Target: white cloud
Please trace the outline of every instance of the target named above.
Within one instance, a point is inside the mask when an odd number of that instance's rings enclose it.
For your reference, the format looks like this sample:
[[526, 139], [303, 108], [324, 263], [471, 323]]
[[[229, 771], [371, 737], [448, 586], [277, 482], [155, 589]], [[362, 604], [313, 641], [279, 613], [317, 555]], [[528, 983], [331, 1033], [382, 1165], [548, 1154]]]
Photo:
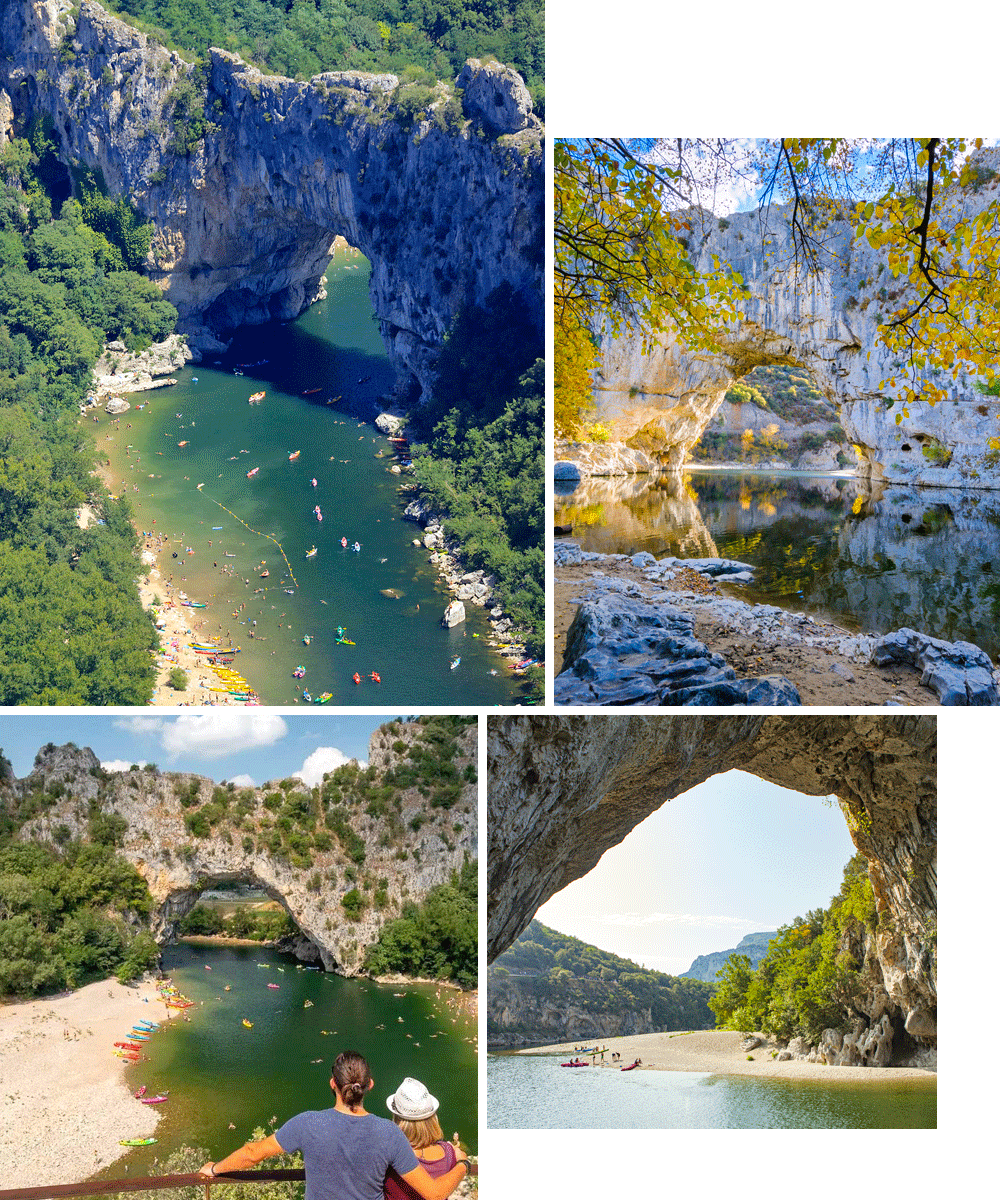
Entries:
[[[319, 747], [308, 756], [303, 765], [298, 771], [294, 772], [292, 777], [300, 778], [310, 787], [317, 785], [322, 781], [323, 775], [353, 760], [344, 755], [339, 749], [332, 747]], [[363, 769], [368, 764], [364, 762], [358, 762]]]
[[138, 735], [161, 732], [166, 724], [164, 718], [154, 717], [143, 717], [136, 716], [127, 718], [121, 718], [114, 721], [114, 727]]
[[146, 760], [140, 760], [134, 763], [130, 760], [115, 759], [117, 760], [102, 761], [101, 766], [105, 771], [121, 773], [129, 771], [134, 764], [141, 768], [146, 765]]
[[257, 787], [256, 782], [252, 777], [246, 774], [241, 774], [233, 777], [228, 781], [239, 787]]
[[172, 759], [186, 752], [204, 759], [222, 758], [237, 752], [274, 744], [287, 734], [287, 724], [281, 716], [264, 710], [247, 711], [216, 708], [209, 712], [185, 714], [163, 727], [161, 743]]

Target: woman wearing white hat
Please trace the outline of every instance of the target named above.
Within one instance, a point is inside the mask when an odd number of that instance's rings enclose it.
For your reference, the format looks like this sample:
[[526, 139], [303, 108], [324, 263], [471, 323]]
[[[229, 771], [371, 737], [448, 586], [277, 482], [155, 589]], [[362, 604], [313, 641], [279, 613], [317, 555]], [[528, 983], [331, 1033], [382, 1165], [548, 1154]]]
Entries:
[[[458, 1160], [455, 1147], [445, 1140], [436, 1114], [439, 1106], [438, 1100], [430, 1094], [425, 1085], [413, 1078], [407, 1076], [386, 1102], [395, 1123], [405, 1135], [421, 1165], [428, 1174], [435, 1178], [445, 1175], [454, 1168]], [[419, 1200], [419, 1194], [391, 1167], [386, 1174], [384, 1186], [384, 1200]]]

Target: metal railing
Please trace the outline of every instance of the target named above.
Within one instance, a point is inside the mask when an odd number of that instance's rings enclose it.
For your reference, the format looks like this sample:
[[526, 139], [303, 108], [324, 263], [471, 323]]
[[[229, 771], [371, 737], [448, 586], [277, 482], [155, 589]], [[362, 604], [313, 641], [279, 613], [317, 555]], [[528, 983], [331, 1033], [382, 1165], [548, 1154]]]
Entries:
[[[205, 1200], [210, 1200], [212, 1186], [236, 1182], [292, 1182], [305, 1180], [305, 1171], [301, 1168], [284, 1169], [231, 1171], [208, 1179], [198, 1173], [93, 1181], [70, 1184], [0, 1190], [0, 1200], [55, 1200], [59, 1197], [93, 1196], [197, 1186], [204, 1187]], [[478, 1176], [478, 1164], [471, 1163], [467, 1175]]]

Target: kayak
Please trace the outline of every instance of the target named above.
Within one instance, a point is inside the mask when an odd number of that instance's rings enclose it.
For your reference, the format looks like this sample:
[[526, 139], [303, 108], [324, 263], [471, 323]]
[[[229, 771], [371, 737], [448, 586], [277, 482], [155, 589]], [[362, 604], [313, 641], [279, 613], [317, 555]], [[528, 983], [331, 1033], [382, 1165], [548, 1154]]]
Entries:
[[252, 1023], [245, 1019], [243, 1019], [242, 1023], [244, 1027], [249, 1029], [253, 1027]]
[[358, 673], [354, 673], [353, 677], [352, 677], [355, 684], [361, 684], [361, 678]]
[[453, 670], [458, 667], [461, 661], [461, 657], [459, 656], [454, 659], [450, 664], [450, 669]]
[[158, 1141], [154, 1138], [133, 1138], [131, 1139], [123, 1139], [119, 1141], [119, 1144], [125, 1146], [142, 1146], [154, 1144]]
[[264, 399], [266, 394], [264, 391], [253, 393], [248, 399], [248, 404], [255, 404], [259, 403]]
[[588, 1067], [590, 1064], [586, 1062], [579, 1062], [572, 1061], [566, 1062], [560, 1064], [561, 1067]]
[[289, 461], [293, 461], [297, 460], [300, 455], [301, 451], [299, 450], [289, 454]]
[[627, 1066], [621, 1068], [622, 1071], [629, 1071], [635, 1069], [639, 1065], [637, 1061]]
[[280, 988], [280, 985], [273, 983], [268, 983], [266, 986], [271, 989], [276, 990]]
[[247, 472], [247, 478], [252, 478], [258, 474], [260, 468], [258, 466]]
[[168, 1097], [162, 1094], [154, 1097], [144, 1097], [140, 1099], [140, 1102], [146, 1104], [158, 1104], [166, 1101]]
[[314, 546], [308, 551], [307, 551], [305, 556], [307, 560], [308, 559], [316, 556], [318, 552], [318, 548]]

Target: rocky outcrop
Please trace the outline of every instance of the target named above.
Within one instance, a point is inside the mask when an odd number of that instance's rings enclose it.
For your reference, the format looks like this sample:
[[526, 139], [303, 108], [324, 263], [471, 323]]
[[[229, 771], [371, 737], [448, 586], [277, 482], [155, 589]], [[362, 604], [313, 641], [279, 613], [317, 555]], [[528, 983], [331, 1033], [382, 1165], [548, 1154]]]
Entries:
[[162, 342], [153, 345], [143, 352], [129, 352], [122, 341], [113, 341], [106, 346], [93, 371], [93, 385], [98, 395], [144, 391], [156, 386], [159, 377], [168, 376], [192, 360], [194, 356], [182, 335], [172, 334]]
[[[657, 457], [663, 469], [679, 471], [691, 448], [719, 410], [729, 386], [757, 366], [773, 364], [805, 367], [841, 415], [841, 424], [861, 459], [860, 472], [875, 478], [914, 485], [1000, 488], [1000, 462], [987, 441], [998, 434], [999, 401], [978, 395], [969, 382], [948, 383], [949, 402], [933, 406], [921, 402], [909, 405], [909, 416], [896, 425], [901, 406], [887, 410], [878, 384], [892, 374], [892, 357], [877, 337], [878, 312], [892, 303], [887, 290], [893, 285], [876, 250], [855, 242], [846, 222], [832, 222], [825, 231], [820, 271], [808, 275], [796, 264], [787, 206], [772, 206], [760, 212], [736, 213], [719, 222], [705, 212], [691, 215], [690, 253], [698, 270], [711, 270], [714, 255], [741, 274], [748, 290], [740, 303], [745, 317], [725, 335], [725, 350], [719, 354], [687, 351], [671, 335], [658, 336], [647, 354], [638, 337], [604, 338], [595, 382], [596, 420], [611, 428], [614, 441], [636, 446]], [[963, 202], [971, 209], [980, 209], [996, 199], [996, 184]]]
[[735, 948], [724, 951], [714, 952], [696, 957], [690, 968], [678, 977], [695, 979], [715, 983], [718, 972], [722, 970], [731, 955], [740, 954], [749, 958], [751, 966], [755, 968], [768, 951], [769, 942], [777, 934], [773, 931], [747, 934]]
[[855, 845], [866, 856], [879, 922], [863, 951], [871, 982], [863, 1004], [866, 1029], [887, 1016], [897, 1041], [934, 1045], [936, 1032], [936, 719], [912, 716], [798, 717], [766, 716], [758, 713], [738, 716], [581, 716], [495, 717], [488, 720], [488, 953], [491, 960], [511, 943], [545, 900], [593, 868], [603, 854], [657, 808], [712, 776], [736, 768], [808, 796], [837, 795]]
[[[361, 807], [346, 806], [350, 828], [364, 845], [363, 865], [349, 856], [336, 836], [328, 850], [311, 849], [309, 866], [296, 865], [288, 858], [271, 854], [258, 824], [273, 817], [262, 801], [277, 785], [237, 791], [248, 808], [239, 828], [221, 820], [206, 837], [194, 836], [184, 820], [191, 807], [181, 803], [194, 786], [200, 804], [210, 801], [217, 785], [192, 774], [140, 770], [107, 775], [91, 750], [68, 746], [42, 748], [30, 775], [8, 786], [18, 794], [36, 793], [44, 810], [21, 829], [23, 839], [57, 840], [86, 835], [91, 811], [123, 818], [128, 824], [116, 851], [131, 862], [146, 881], [155, 903], [150, 926], [159, 941], [172, 939], [179, 922], [196, 903], [202, 891], [218, 884], [247, 883], [279, 902], [299, 929], [292, 949], [301, 959], [321, 961], [326, 969], [352, 975], [360, 973], [366, 947], [377, 940], [384, 922], [397, 916], [406, 901], [418, 901], [434, 886], [446, 882], [466, 858], [477, 856], [477, 788], [475, 782], [465, 782], [453, 807], [433, 807], [415, 786], [402, 792], [395, 835], [383, 819]], [[418, 722], [395, 722], [374, 732], [368, 755], [373, 785], [395, 767], [409, 763], [408, 752], [424, 730]], [[461, 732], [453, 765], [460, 770], [477, 762], [478, 730], [474, 723]], [[347, 919], [340, 897], [357, 885], [369, 899], [358, 921]], [[381, 908], [371, 902], [370, 888], [385, 879], [386, 904]], [[304, 783], [290, 790], [310, 794]]]
[[[551, 991], [529, 979], [513, 979], [492, 971], [489, 978], [487, 1016], [488, 1046], [491, 1050], [508, 1049], [573, 1041], [658, 1032], [650, 1010], [619, 1008], [612, 1012], [595, 1012], [575, 1003], [563, 1004], [551, 996]], [[586, 980], [575, 983], [582, 990], [589, 988], [603, 996], [611, 990], [606, 984]]]
[[[297, 316], [317, 296], [334, 237], [341, 234], [372, 261], [370, 293], [383, 338], [404, 383], [429, 389], [442, 340], [458, 313], [504, 288], [513, 292], [538, 330], [542, 330], [543, 196], [542, 130], [512, 71], [471, 62], [462, 73], [471, 98], [465, 111], [451, 88], [441, 83], [432, 95], [389, 74], [324, 73], [305, 83], [263, 74], [227, 52], [212, 49], [204, 72], [86, 0], [77, 8], [65, 0], [6, 0], [0, 29], [0, 82], [22, 122], [34, 113], [49, 116], [65, 163], [99, 171], [112, 195], [125, 194], [156, 227], [148, 271], [180, 313], [179, 329], [192, 335], [191, 345], [217, 346], [213, 334], [241, 325]], [[206, 132], [198, 141], [174, 105], [184, 89], [205, 105]], [[485, 133], [484, 106], [494, 119]]]

